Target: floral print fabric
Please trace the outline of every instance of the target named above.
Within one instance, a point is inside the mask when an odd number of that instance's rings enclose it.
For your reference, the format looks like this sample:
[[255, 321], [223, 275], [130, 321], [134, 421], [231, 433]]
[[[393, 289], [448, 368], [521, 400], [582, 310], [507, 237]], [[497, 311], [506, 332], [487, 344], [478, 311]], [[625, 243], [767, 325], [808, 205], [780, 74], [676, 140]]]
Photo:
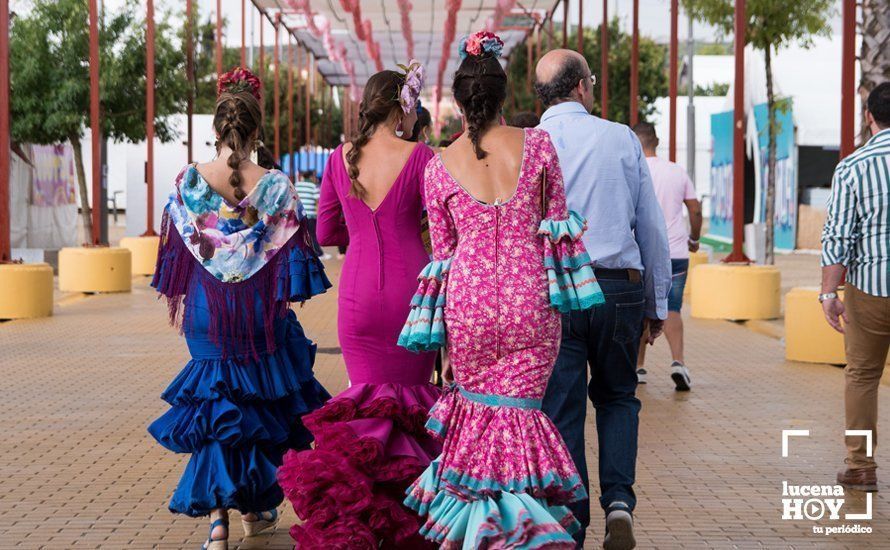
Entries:
[[[445, 340], [455, 379], [455, 390], [446, 393], [432, 410], [427, 429], [444, 440], [442, 454], [409, 489], [406, 504], [427, 517], [421, 532], [443, 548], [499, 547], [522, 548], [574, 548], [574, 542], [568, 533], [580, 526], [563, 504], [584, 498], [586, 493], [562, 439], [540, 405], [558, 350], [561, 332], [559, 306], [550, 295], [554, 274], [575, 273], [555, 281], [557, 294], [567, 291], [588, 298], [573, 301], [569, 308], [589, 307], [602, 299], [582, 242], [583, 220], [567, 211], [561, 171], [554, 148], [546, 132], [529, 128], [525, 134], [522, 165], [514, 195], [507, 202], [491, 205], [476, 200], [450, 175], [439, 156], [426, 167], [425, 185], [435, 265], [448, 265], [447, 276], [429, 277], [430, 266], [421, 277], [421, 285], [403, 335], [420, 350], [440, 344], [438, 315], [444, 315]], [[551, 235], [546, 230], [572, 226], [571, 233]], [[579, 289], [563, 288], [578, 282]], [[542, 193], [547, 203], [542, 215]]]
[[294, 188], [286, 175], [278, 170], [269, 171], [237, 205], [231, 205], [213, 189], [193, 165], [187, 165], [176, 178], [176, 188], [169, 198], [168, 209], [171, 219], [193, 256], [217, 279], [223, 282], [236, 282], [248, 279], [265, 265], [289, 240], [298, 230], [306, 214]]

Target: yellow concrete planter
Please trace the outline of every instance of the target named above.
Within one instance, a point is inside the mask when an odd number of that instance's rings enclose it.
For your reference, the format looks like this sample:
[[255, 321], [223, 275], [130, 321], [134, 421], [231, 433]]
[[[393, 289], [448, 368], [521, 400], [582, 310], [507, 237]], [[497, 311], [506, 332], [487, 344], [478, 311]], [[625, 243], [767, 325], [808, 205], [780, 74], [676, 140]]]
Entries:
[[110, 292], [130, 292], [132, 285], [132, 276], [131, 253], [129, 249], [113, 247], [98, 247], [94, 248], [80, 247], [73, 247], [60, 250], [59, 255], [59, 289], [64, 292], [83, 292], [87, 293]]
[[710, 254], [700, 249], [698, 252], [690, 253], [687, 279], [684, 294], [687, 298], [691, 294], [692, 282], [694, 273], [694, 269], [696, 266], [708, 264], [710, 258]]
[[20, 319], [44, 317], [51, 316], [53, 311], [53, 270], [47, 263], [36, 264], [0, 264], [0, 319]]
[[[836, 364], [846, 363], [843, 335], [831, 328], [825, 319], [821, 305], [818, 301], [819, 288], [813, 287], [795, 287], [786, 294], [784, 322], [785, 330], [785, 349], [786, 359], [794, 361]], [[843, 298], [843, 292], [838, 293]]]
[[132, 275], [152, 275], [154, 272], [160, 240], [159, 236], [142, 236], [140, 237], [126, 237], [122, 239], [120, 243], [121, 247], [130, 250], [132, 259]]
[[773, 266], [707, 264], [697, 266], [692, 283], [691, 315], [696, 318], [733, 320], [774, 319], [780, 317], [780, 290], [781, 276], [779, 270]]

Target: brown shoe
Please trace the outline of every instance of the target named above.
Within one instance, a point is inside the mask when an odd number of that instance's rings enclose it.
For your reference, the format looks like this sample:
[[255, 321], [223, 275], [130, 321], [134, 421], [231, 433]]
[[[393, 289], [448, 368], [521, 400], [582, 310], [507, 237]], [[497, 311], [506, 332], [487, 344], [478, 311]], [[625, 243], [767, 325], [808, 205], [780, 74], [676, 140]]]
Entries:
[[871, 468], [853, 469], [846, 469], [837, 473], [837, 483], [841, 485], [847, 489], [870, 492], [877, 492], [878, 488], [877, 484], [876, 467]]

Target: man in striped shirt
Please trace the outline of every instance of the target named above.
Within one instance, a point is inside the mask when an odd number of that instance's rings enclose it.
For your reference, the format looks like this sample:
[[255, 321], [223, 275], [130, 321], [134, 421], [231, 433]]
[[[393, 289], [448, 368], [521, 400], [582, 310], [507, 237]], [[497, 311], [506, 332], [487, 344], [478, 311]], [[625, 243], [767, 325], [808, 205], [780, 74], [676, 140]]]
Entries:
[[316, 236], [317, 211], [320, 192], [319, 187], [315, 180], [317, 175], [312, 171], [305, 171], [300, 173], [301, 179], [295, 185], [297, 193], [306, 213], [308, 229], [313, 240], [313, 246], [317, 255], [326, 260], [330, 259], [330, 255], [325, 254], [318, 244]]
[[[890, 346], [890, 81], [874, 88], [867, 100], [867, 119], [873, 135], [867, 143], [840, 163], [835, 171], [827, 217], [822, 236], [822, 292], [819, 296], [827, 322], [836, 330], [844, 334], [847, 363], [845, 371], [845, 396], [846, 430], [862, 430], [870, 435], [847, 436], [846, 469], [838, 474], [836, 482], [852, 490], [877, 491], [876, 466], [871, 450], [877, 439], [878, 388]], [[847, 270], [843, 302], [838, 299], [837, 290]]]

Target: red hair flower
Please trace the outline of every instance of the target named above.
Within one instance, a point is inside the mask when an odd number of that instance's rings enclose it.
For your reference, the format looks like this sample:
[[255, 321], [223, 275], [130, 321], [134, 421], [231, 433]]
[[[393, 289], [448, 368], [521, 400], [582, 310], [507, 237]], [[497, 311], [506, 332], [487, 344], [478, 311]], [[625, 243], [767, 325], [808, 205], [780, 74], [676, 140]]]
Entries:
[[234, 94], [246, 91], [250, 93], [259, 100], [261, 99], [261, 82], [257, 76], [248, 69], [241, 67], [236, 67], [223, 75], [218, 79], [217, 94], [228, 93]]

